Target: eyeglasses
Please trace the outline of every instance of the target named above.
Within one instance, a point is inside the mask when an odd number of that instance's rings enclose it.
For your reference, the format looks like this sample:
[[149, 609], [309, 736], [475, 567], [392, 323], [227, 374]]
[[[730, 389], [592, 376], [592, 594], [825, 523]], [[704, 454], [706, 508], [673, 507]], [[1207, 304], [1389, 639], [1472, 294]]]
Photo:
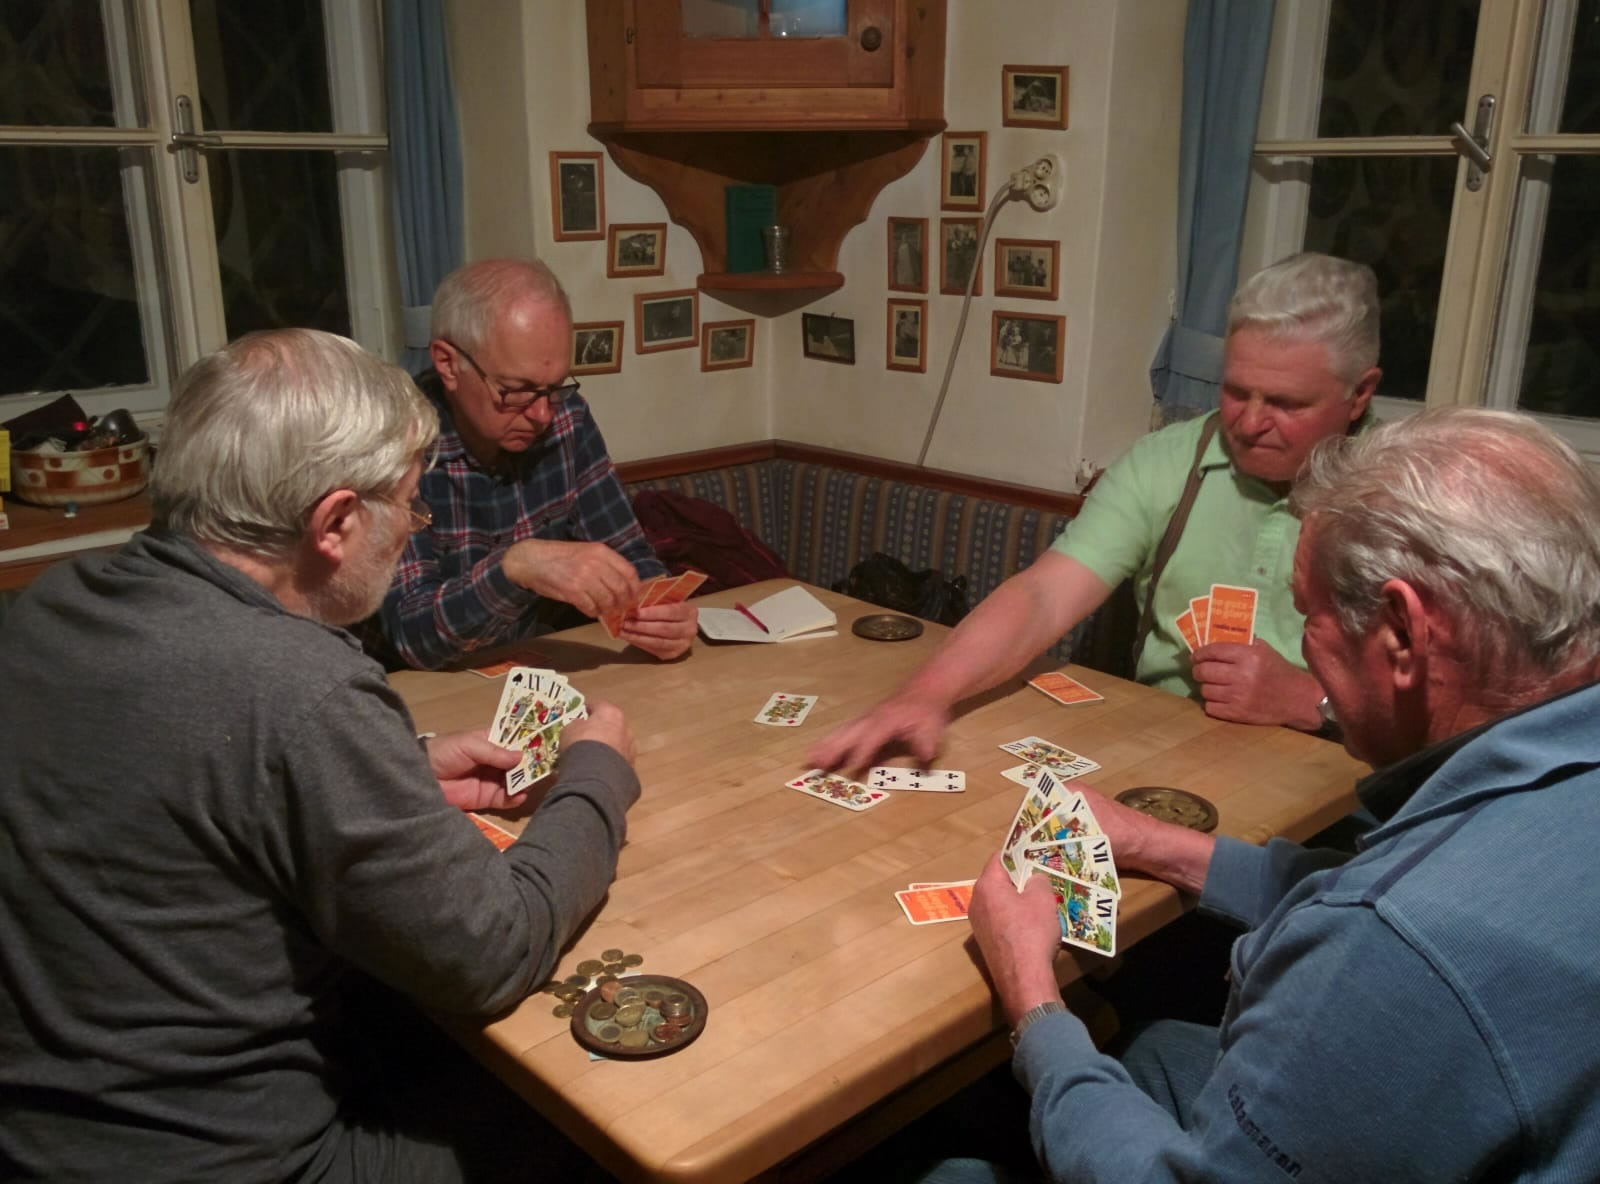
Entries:
[[547, 400], [553, 409], [559, 407], [564, 399], [576, 394], [581, 386], [575, 379], [557, 386], [525, 390], [507, 390], [494, 383], [484, 369], [470, 353], [449, 339], [441, 339], [468, 362], [504, 409], [518, 411], [525, 409], [541, 399]]
[[411, 534], [431, 527], [434, 517], [431, 506], [419, 496], [413, 496], [407, 504], [384, 498], [374, 499], [394, 508], [402, 510], [409, 515], [412, 523]]

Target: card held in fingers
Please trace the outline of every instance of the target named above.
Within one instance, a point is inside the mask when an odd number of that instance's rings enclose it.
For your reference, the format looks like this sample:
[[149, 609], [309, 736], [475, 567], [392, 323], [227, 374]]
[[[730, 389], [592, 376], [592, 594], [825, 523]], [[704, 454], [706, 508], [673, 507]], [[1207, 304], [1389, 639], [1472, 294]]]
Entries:
[[1019, 841], [1020, 845], [1027, 846], [1085, 838], [1103, 833], [1083, 793], [1076, 791], [1062, 791], [1055, 810], [1037, 826], [1033, 832]]
[[1253, 643], [1253, 629], [1258, 593], [1254, 588], [1214, 584], [1211, 589], [1211, 605], [1208, 637], [1208, 643], [1227, 642], [1249, 645]]
[[1203, 635], [1200, 633], [1192, 610], [1187, 610], [1175, 619], [1174, 624], [1189, 650], [1192, 653], [1204, 644]]
[[1120, 898], [1120, 886], [1111, 852], [1110, 840], [1102, 834], [1084, 838], [1056, 841], [1031, 847], [1024, 841], [1021, 859], [1035, 870], [1044, 870], [1098, 886]]
[[1047, 870], [1039, 870], [1039, 874], [1048, 880], [1055, 896], [1062, 943], [1107, 956], [1115, 956], [1116, 949], [1117, 897], [1094, 885], [1071, 879]]
[[838, 775], [815, 769], [786, 783], [787, 787], [853, 811], [863, 811], [881, 804], [890, 797], [886, 791], [873, 789]]
[[755, 718], [755, 722], [771, 726], [786, 727], [796, 727], [802, 723], [817, 700], [817, 696], [779, 692], [773, 694]]
[[1190, 610], [1192, 617], [1193, 626], [1198, 642], [1190, 647], [1195, 649], [1207, 643], [1209, 639], [1210, 599], [1210, 596], [1195, 598], [1190, 601]]
[[873, 767], [867, 777], [867, 784], [873, 788], [895, 791], [907, 791], [952, 793], [965, 791], [965, 775], [963, 771], [947, 770], [917, 770], [894, 767]]

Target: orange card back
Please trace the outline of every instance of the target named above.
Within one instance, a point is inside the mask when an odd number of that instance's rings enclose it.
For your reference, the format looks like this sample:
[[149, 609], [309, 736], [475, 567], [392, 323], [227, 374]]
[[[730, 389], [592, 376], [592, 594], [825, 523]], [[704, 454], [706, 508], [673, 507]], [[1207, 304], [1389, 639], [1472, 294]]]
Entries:
[[1258, 594], [1253, 588], [1214, 584], [1211, 589], [1211, 605], [1208, 638], [1209, 642], [1234, 642], [1247, 645], [1253, 643], [1253, 630]]

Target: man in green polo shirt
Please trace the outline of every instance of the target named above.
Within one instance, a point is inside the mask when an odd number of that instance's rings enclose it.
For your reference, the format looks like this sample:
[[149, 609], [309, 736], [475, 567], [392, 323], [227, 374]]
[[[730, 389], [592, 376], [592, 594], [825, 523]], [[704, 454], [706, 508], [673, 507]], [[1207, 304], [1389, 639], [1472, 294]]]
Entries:
[[[1315, 731], [1326, 722], [1326, 696], [1300, 656], [1303, 618], [1294, 608], [1288, 584], [1300, 526], [1288, 508], [1287, 490], [1312, 447], [1322, 439], [1360, 429], [1379, 381], [1377, 279], [1368, 267], [1325, 255], [1302, 252], [1260, 271], [1239, 287], [1230, 306], [1220, 405], [1213, 434], [1195, 463], [1202, 435], [1213, 416], [1178, 423], [1142, 439], [1106, 471], [1075, 520], [1035, 563], [1000, 586], [968, 616], [931, 660], [885, 702], [824, 738], [809, 755], [819, 767], [861, 768], [887, 746], [900, 742], [919, 760], [932, 760], [955, 703], [1005, 681], [1097, 608], [1121, 581], [1132, 577], [1141, 610], [1150, 602], [1152, 577], [1161, 543], [1195, 469], [1199, 486], [1175, 547], [1160, 574], [1136, 677], [1151, 686], [1200, 699], [1213, 718]], [[1254, 644], [1215, 643], [1190, 653], [1174, 621], [1217, 583], [1253, 587], [1258, 591]]]

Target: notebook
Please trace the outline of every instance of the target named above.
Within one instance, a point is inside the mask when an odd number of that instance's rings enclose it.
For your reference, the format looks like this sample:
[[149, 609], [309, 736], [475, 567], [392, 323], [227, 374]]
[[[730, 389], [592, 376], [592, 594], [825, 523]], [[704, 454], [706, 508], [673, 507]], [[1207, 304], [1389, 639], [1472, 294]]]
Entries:
[[746, 606], [751, 617], [735, 608], [703, 607], [699, 609], [699, 629], [709, 640], [768, 643], [836, 636], [837, 615], [798, 584]]

